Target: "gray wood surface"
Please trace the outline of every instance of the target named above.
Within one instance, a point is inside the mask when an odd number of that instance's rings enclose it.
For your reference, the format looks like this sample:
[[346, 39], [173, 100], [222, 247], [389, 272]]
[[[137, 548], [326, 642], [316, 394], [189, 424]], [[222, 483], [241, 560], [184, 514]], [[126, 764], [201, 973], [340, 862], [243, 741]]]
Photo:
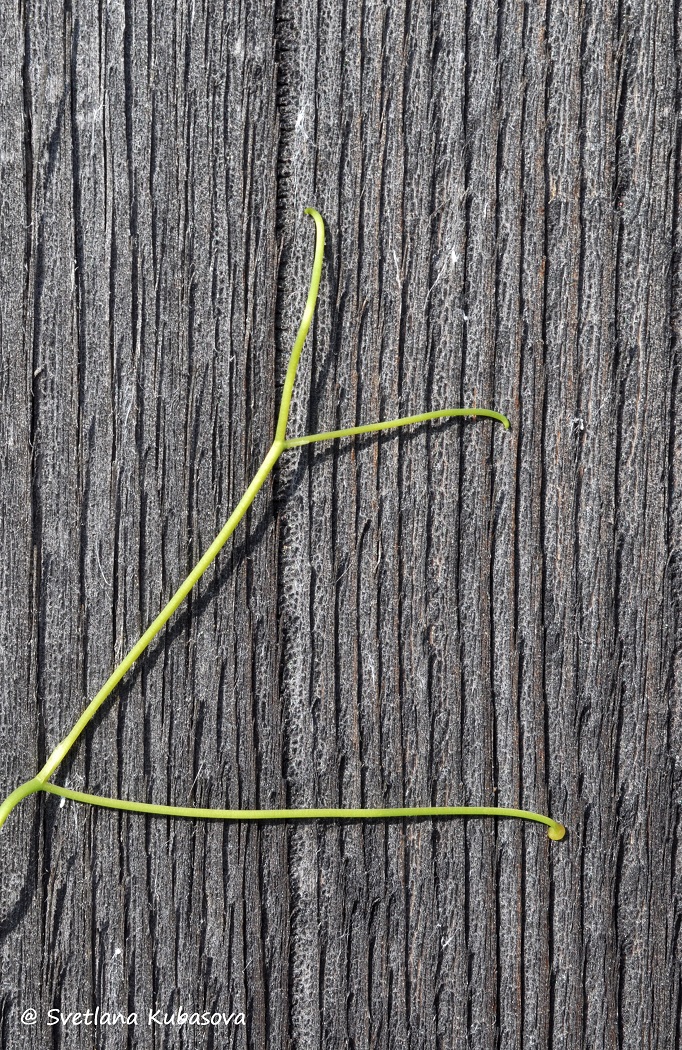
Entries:
[[[247, 3], [14, 0], [0, 5], [0, 793], [31, 777], [216, 534], [266, 452], [312, 263], [313, 226], [303, 207], [319, 207], [329, 233], [319, 303], [295, 390], [291, 434], [473, 402], [508, 413], [511, 432], [486, 421], [440, 424], [288, 454], [212, 570], [97, 718], [56, 778], [71, 787], [159, 802], [221, 806], [460, 804], [527, 806], [566, 822], [567, 840], [551, 844], [539, 826], [493, 820], [239, 825], [130, 817], [43, 798], [25, 801], [0, 833], [0, 1041], [4, 1047], [456, 1048], [676, 1048], [680, 1046], [680, 825], [682, 718], [682, 429], [680, 418], [680, 8], [673, 1], [257, 0]], [[245, 1012], [246, 1026], [151, 1028], [146, 1014], [154, 1008]], [[138, 1028], [47, 1025], [48, 1009], [138, 1011]]]

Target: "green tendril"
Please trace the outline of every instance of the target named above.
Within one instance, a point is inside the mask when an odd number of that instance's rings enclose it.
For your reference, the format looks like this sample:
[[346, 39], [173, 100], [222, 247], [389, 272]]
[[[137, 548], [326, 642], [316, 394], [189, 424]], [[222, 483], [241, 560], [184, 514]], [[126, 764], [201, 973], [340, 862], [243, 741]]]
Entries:
[[37, 776], [16, 788], [0, 806], [0, 828], [17, 804], [29, 795], [41, 791], [70, 800], [110, 809], [169, 817], [230, 820], [377, 819], [424, 817], [508, 817], [534, 821], [547, 825], [549, 839], [563, 839], [565, 827], [550, 818], [533, 812], [499, 807], [449, 806], [400, 807], [375, 809], [331, 808], [257, 810], [229, 810], [171, 806], [134, 802], [84, 793], [54, 785], [49, 781], [93, 717], [180, 605], [216, 557], [241, 521], [284, 451], [323, 441], [356, 436], [444, 418], [463, 417], [493, 419], [509, 430], [509, 421], [505, 415], [487, 409], [471, 408], [444, 409], [335, 431], [287, 439], [286, 435], [293, 389], [300, 357], [313, 317], [318, 294], [323, 262], [325, 235], [323, 218], [314, 208], [306, 208], [305, 213], [314, 219], [316, 230], [315, 254], [307, 300], [287, 369], [273, 443], [256, 474], [225, 524], [195, 567], [85, 709], [67, 736], [58, 744]]

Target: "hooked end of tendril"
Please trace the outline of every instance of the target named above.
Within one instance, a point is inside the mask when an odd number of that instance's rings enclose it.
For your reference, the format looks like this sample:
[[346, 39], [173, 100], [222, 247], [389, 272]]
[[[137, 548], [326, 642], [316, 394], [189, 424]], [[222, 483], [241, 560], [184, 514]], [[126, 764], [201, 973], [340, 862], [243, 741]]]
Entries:
[[457, 410], [457, 415], [470, 414], [470, 418], [475, 421], [478, 418], [491, 418], [501, 423], [507, 432], [510, 428], [510, 420], [503, 414], [495, 411], [474, 408], [463, 410]]
[[565, 837], [566, 831], [565, 826], [559, 823], [555, 823], [548, 829], [548, 838], [554, 841], [561, 841]]

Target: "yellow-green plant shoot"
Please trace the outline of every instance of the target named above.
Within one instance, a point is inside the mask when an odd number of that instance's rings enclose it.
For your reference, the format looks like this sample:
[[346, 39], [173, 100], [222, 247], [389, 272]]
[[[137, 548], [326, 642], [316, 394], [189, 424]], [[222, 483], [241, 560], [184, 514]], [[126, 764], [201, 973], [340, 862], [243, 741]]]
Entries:
[[561, 840], [565, 833], [564, 826], [548, 817], [529, 811], [499, 807], [459, 806], [433, 806], [374, 808], [338, 808], [230, 810], [159, 805], [99, 796], [65, 788], [51, 782], [52, 777], [96, 713], [176, 610], [214, 560], [240, 522], [281, 456], [287, 450], [309, 444], [366, 434], [444, 418], [459, 417], [488, 418], [499, 422], [508, 430], [510, 421], [500, 413], [482, 408], [451, 408], [323, 433], [291, 438], [286, 436], [292, 393], [300, 356], [313, 317], [322, 272], [324, 245], [324, 225], [321, 215], [311, 207], [305, 213], [313, 217], [316, 227], [316, 248], [308, 296], [287, 369], [274, 440], [259, 469], [224, 526], [186, 579], [87, 706], [67, 736], [57, 745], [38, 774], [15, 789], [0, 806], [0, 828], [16, 804], [33, 793], [44, 792], [67, 799], [106, 808], [167, 817], [232, 820], [373, 819], [422, 817], [480, 817], [519, 818], [538, 822], [547, 826], [549, 839]]

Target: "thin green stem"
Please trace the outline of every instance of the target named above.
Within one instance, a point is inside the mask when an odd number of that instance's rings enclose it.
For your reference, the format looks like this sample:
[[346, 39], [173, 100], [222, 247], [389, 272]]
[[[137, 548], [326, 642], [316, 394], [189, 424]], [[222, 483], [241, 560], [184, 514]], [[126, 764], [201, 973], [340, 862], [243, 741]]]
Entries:
[[271, 472], [283, 449], [282, 443], [276, 442], [271, 448], [254, 478], [221, 531], [177, 591], [114, 671], [84, 711], [68, 735], [59, 743], [36, 778], [42, 782], [46, 781], [56, 770], [100, 707], [112, 693], [116, 686], [156, 636], [215, 558], [242, 519]]
[[267, 809], [263, 810], [247, 809], [235, 810], [150, 804], [112, 798], [76, 791], [47, 783], [40, 786], [47, 792], [74, 801], [106, 808], [144, 814], [178, 818], [248, 821], [319, 819], [378, 819], [426, 817], [475, 817], [514, 818], [532, 821], [546, 825], [548, 829], [548, 837], [557, 841], [565, 836], [565, 827], [548, 817], [534, 812], [501, 807], [455, 806], [424, 806], [373, 808], [321, 808]]
[[505, 429], [509, 429], [510, 424], [508, 418], [502, 414], [491, 410], [472, 408], [456, 408], [422, 413], [405, 417], [333, 431], [284, 440], [284, 449], [289, 449], [323, 441], [371, 433], [444, 418], [464, 417], [477, 418], [489, 418], [502, 423]]
[[0, 806], [0, 827], [1, 827], [15, 806], [25, 798], [45, 787], [37, 777], [18, 786], [3, 802]]
[[486, 807], [417, 807], [378, 809], [221, 810], [156, 805], [109, 798], [74, 791], [51, 784], [49, 780], [99, 709], [128, 671], [157, 635], [214, 560], [241, 521], [284, 450], [316, 442], [369, 433], [442, 418], [464, 416], [495, 419], [509, 429], [509, 421], [504, 415], [490, 410], [474, 408], [445, 409], [336, 431], [290, 439], [286, 437], [292, 394], [301, 353], [313, 316], [319, 288], [324, 252], [324, 222], [316, 210], [309, 208], [305, 212], [314, 219], [316, 227], [316, 247], [308, 296], [286, 373], [274, 441], [251, 483], [225, 524], [203, 556], [170, 600], [117, 667], [83, 712], [73, 728], [54, 750], [37, 776], [16, 788], [0, 806], [0, 828], [18, 802], [34, 792], [41, 791], [88, 804], [146, 814], [210, 819], [261, 820], [318, 818], [383, 819], [392, 817], [447, 816], [515, 817], [547, 824], [549, 837], [559, 841], [565, 833], [564, 827], [550, 818], [528, 811]]
[[297, 369], [304, 343], [312, 321], [319, 289], [323, 262], [325, 238], [324, 222], [319, 212], [312, 208], [306, 208], [304, 213], [313, 217], [316, 227], [316, 247], [309, 291], [302, 318], [290, 358], [285, 378], [279, 415], [276, 430], [275, 441], [285, 442], [291, 400]]
[[115, 669], [103, 686], [83, 712], [73, 728], [54, 750], [38, 775], [38, 781], [45, 782], [51, 777], [103, 703], [107, 700], [117, 685], [157, 635], [214, 560], [236, 528], [267, 479], [283, 450], [292, 393], [302, 349], [313, 317], [322, 270], [324, 247], [324, 224], [319, 212], [309, 207], [305, 213], [313, 217], [316, 227], [316, 248], [309, 290], [304, 310], [287, 369], [274, 442], [254, 478], [222, 529], [195, 567], [138, 641]]

